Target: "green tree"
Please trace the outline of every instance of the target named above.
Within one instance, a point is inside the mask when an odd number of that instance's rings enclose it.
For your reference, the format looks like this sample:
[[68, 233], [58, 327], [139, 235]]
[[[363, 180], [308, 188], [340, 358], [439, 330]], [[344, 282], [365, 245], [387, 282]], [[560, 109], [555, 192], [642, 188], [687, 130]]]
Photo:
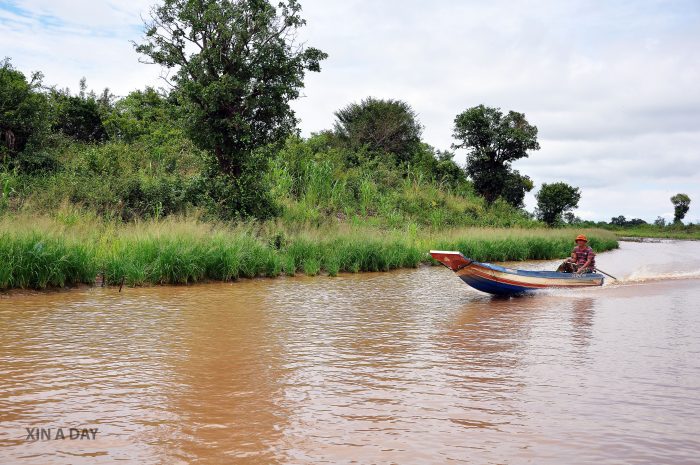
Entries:
[[406, 166], [403, 168], [411, 168], [394, 171], [405, 175], [411, 173], [422, 176], [433, 181], [442, 187], [450, 189], [455, 193], [459, 190], [466, 188], [471, 192], [471, 185], [466, 178], [466, 174], [463, 169], [454, 159], [455, 155], [454, 152], [438, 150], [426, 143], [421, 142], [418, 148], [415, 152], [410, 162], [410, 166]]
[[289, 103], [298, 97], [306, 71], [320, 71], [320, 62], [328, 56], [318, 49], [304, 46], [296, 41], [296, 31], [306, 23], [300, 15], [301, 8], [297, 0], [285, 0], [275, 7], [269, 0], [166, 0], [152, 10], [143, 43], [136, 45], [136, 50], [163, 67], [177, 69], [170, 80], [185, 112], [189, 135], [196, 144], [213, 154], [215, 167], [213, 175], [226, 177], [210, 185], [229, 186], [232, 190], [220, 196], [219, 202], [225, 202], [242, 214], [253, 214], [265, 200], [258, 195], [267, 191], [254, 180], [264, 178], [257, 171], [267, 164], [256, 161], [263, 152], [254, 153], [268, 144], [283, 141], [296, 128], [296, 119]]
[[536, 195], [537, 205], [537, 215], [538, 219], [552, 226], [561, 221], [563, 213], [573, 209], [578, 208], [578, 202], [580, 199], [580, 193], [579, 188], [571, 186], [563, 182], [558, 182], [549, 184], [544, 183]]
[[[80, 82], [80, 93], [76, 95], [71, 95], [69, 90], [59, 91], [55, 90], [51, 91], [51, 103], [54, 108], [52, 131], [61, 133], [74, 139], [85, 142], [104, 142], [108, 137], [103, 122], [104, 105], [93, 92], [86, 93], [85, 77]], [[104, 93], [102, 98], [108, 98], [108, 90], [106, 90], [107, 97]]]
[[334, 113], [337, 119], [334, 126], [334, 130], [339, 139], [348, 147], [353, 150], [365, 149], [374, 154], [385, 154], [392, 155], [397, 163], [409, 162], [420, 148], [422, 128], [413, 109], [406, 102], [390, 99], [386, 100], [369, 97], [358, 103], [352, 103]]
[[570, 211], [565, 213], [564, 212], [563, 218], [566, 223], [570, 225], [580, 225], [584, 222], [572, 212]]
[[507, 174], [501, 197], [516, 208], [524, 208], [524, 198], [526, 193], [531, 191], [534, 187], [534, 184], [528, 176], [520, 174], [516, 169]]
[[133, 142], [144, 136], [155, 136], [161, 133], [169, 134], [175, 129], [177, 121], [176, 107], [168, 98], [151, 87], [142, 90], [131, 91], [127, 96], [118, 100], [114, 103], [113, 108], [105, 118], [105, 127], [109, 137], [127, 142]]
[[9, 156], [12, 160], [29, 145], [40, 146], [49, 126], [48, 107], [45, 95], [40, 92], [42, 77], [41, 73], [34, 73], [28, 82], [23, 73], [13, 68], [8, 57], [0, 62], [0, 160], [5, 161]]
[[681, 193], [671, 196], [671, 201], [674, 207], [674, 223], [678, 223], [682, 221], [688, 211], [691, 200], [688, 195]]
[[[522, 113], [510, 111], [505, 115], [500, 109], [480, 105], [466, 110], [456, 116], [453, 137], [460, 142], [452, 146], [456, 148], [464, 148], [468, 150], [466, 171], [473, 181], [475, 189], [490, 204], [503, 194], [508, 182], [518, 187], [517, 178], [512, 178], [513, 172], [511, 168], [512, 162], [528, 156], [528, 150], [539, 150], [536, 126], [529, 124]], [[523, 199], [511, 192], [507, 200], [521, 203]], [[528, 184], [522, 183], [520, 187], [527, 190]]]
[[446, 150], [444, 151], [437, 150], [435, 154], [436, 163], [432, 171], [433, 176], [436, 181], [442, 185], [453, 188], [457, 187], [467, 180], [464, 171], [454, 160], [455, 153]]
[[624, 226], [627, 222], [626, 216], [620, 215], [619, 216], [611, 218], [610, 224], [612, 225], [619, 226]]

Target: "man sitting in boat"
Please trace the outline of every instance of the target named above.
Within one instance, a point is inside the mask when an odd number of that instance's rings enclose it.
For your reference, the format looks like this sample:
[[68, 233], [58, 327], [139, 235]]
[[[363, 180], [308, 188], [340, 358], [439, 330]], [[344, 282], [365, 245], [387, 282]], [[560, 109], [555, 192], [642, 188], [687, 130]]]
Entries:
[[585, 235], [581, 234], [576, 237], [576, 247], [572, 250], [571, 257], [561, 264], [557, 270], [558, 272], [573, 273], [590, 273], [594, 272], [595, 266], [595, 254], [592, 248], [587, 245], [587, 239]]

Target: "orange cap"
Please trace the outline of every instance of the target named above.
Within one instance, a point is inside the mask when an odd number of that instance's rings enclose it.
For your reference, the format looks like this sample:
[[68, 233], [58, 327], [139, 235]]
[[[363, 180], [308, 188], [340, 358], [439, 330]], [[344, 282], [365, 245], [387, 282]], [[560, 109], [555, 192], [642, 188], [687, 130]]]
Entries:
[[582, 241], [588, 242], [588, 241], [585, 235], [581, 234], [580, 234], [576, 237], [575, 241], [584, 240]]

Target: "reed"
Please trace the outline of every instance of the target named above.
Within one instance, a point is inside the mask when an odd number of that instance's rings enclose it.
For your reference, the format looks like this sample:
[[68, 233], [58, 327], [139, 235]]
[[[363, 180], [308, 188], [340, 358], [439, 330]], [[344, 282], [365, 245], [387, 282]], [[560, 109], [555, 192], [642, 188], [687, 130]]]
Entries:
[[[103, 275], [105, 283], [115, 285], [124, 282], [130, 286], [161, 284], [187, 284], [205, 281], [228, 281], [245, 278], [299, 274], [335, 276], [342, 272], [384, 271], [418, 266], [422, 263], [434, 263], [426, 252], [431, 249], [459, 250], [473, 259], [485, 261], [502, 261], [567, 257], [573, 245], [571, 230], [531, 229], [465, 228], [440, 231], [411, 224], [402, 228], [386, 229], [362, 223], [327, 224], [320, 226], [277, 223], [231, 225], [201, 222], [194, 218], [177, 218], [129, 223], [107, 222], [96, 217], [69, 210], [52, 218], [21, 215], [5, 216], [0, 222], [0, 289], [23, 288], [41, 289], [94, 283], [97, 275]], [[594, 250], [601, 251], [617, 247], [614, 233], [601, 230], [585, 231]]]
[[49, 287], [58, 287], [69, 286], [81, 283], [93, 283], [98, 271], [98, 267], [94, 248], [80, 242], [63, 237], [44, 234], [33, 231], [27, 231], [19, 234], [13, 234], [6, 232], [0, 233], [0, 289], [21, 288], [43, 289]]

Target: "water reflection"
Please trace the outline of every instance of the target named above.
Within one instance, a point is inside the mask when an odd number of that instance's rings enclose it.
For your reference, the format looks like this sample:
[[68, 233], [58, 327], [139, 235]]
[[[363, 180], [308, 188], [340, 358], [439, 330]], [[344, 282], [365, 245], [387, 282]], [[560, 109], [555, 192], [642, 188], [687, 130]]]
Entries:
[[580, 347], [585, 347], [589, 345], [591, 341], [595, 314], [594, 309], [594, 298], [581, 298], [576, 300], [572, 303], [571, 310], [571, 321], [574, 344]]

